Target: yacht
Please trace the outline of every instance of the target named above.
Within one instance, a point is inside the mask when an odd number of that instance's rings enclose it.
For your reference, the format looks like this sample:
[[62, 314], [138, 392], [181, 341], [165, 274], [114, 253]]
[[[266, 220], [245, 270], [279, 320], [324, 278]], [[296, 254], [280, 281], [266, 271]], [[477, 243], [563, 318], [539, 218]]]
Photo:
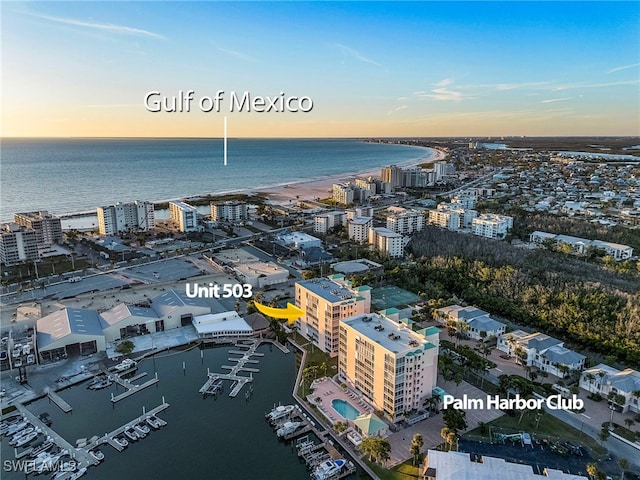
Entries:
[[28, 427], [14, 434], [11, 439], [9, 443], [12, 445], [19, 439], [23, 436], [25, 436], [31, 433], [35, 430], [34, 427]]
[[106, 388], [114, 383], [113, 382], [112, 380], [108, 378], [102, 378], [102, 379], [94, 383], [90, 384], [88, 388], [94, 390], [98, 390]]
[[115, 443], [119, 445], [121, 447], [125, 448], [127, 447], [129, 443], [126, 439], [127, 438], [119, 437], [114, 437], [114, 439]]
[[14, 423], [15, 424], [9, 426], [4, 434], [4, 435], [8, 436], [12, 436], [16, 433], [28, 426], [30, 423], [26, 421], [20, 421], [22, 422]]
[[105, 457], [104, 453], [100, 451], [100, 450], [96, 448], [97, 449], [89, 450], [89, 454], [95, 459], [99, 462], [101, 462]]
[[288, 421], [283, 424], [276, 432], [277, 436], [281, 438], [289, 435], [295, 432], [299, 427], [303, 425], [302, 422], [294, 422]]
[[163, 425], [162, 421], [157, 417], [154, 415], [148, 415], [145, 420], [148, 425], [152, 428], [156, 430], [160, 429]]
[[325, 480], [331, 478], [339, 473], [346, 462], [344, 459], [338, 459], [334, 460], [329, 460], [325, 461], [318, 465], [311, 475], [312, 480]]
[[138, 435], [143, 437], [149, 434], [150, 432], [150, 428], [144, 424], [142, 423], [138, 423], [133, 427]]
[[130, 369], [134, 368], [137, 366], [137, 362], [131, 359], [124, 359], [122, 362], [114, 366], [113, 369], [117, 372], [123, 372]]
[[289, 415], [294, 411], [295, 407], [294, 405], [289, 405], [281, 406], [282, 405], [275, 407], [272, 411], [265, 415], [265, 418], [271, 423], [276, 422], [276, 421]]
[[131, 441], [135, 442], [139, 437], [137, 433], [133, 428], [129, 427], [124, 430], [124, 432], [125, 436]]
[[40, 454], [49, 450], [54, 446], [54, 442], [50, 440], [48, 440], [33, 449], [30, 455], [31, 458], [35, 458]]
[[32, 432], [26, 435], [19, 438], [13, 445], [14, 447], [18, 448], [23, 446], [26, 445], [31, 442], [38, 436], [38, 432], [36, 431], [32, 431]]

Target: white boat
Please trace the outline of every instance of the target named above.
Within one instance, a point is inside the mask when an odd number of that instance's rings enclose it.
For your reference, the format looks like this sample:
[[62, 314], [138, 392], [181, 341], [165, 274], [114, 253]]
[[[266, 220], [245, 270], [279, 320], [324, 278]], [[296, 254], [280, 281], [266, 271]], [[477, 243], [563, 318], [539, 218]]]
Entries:
[[131, 359], [124, 359], [122, 362], [114, 366], [113, 369], [118, 372], [122, 372], [128, 370], [137, 366], [137, 362]]
[[18, 448], [19, 448], [29, 443], [35, 439], [38, 435], [38, 432], [34, 431], [29, 434], [22, 437], [14, 444], [12, 445]]
[[141, 423], [134, 425], [134, 427], [133, 427], [138, 435], [145, 436], [150, 433], [150, 428], [147, 426]]
[[281, 406], [282, 405], [275, 407], [272, 411], [265, 415], [265, 418], [270, 422], [274, 422], [289, 415], [294, 411], [295, 407], [294, 405], [289, 405]]
[[325, 461], [318, 465], [311, 475], [312, 480], [325, 480], [330, 478], [338, 474], [346, 462], [344, 459], [338, 459], [334, 460], [329, 460]]
[[98, 449], [92, 449], [94, 450], [89, 450], [89, 454], [95, 459], [99, 462], [101, 462], [105, 457], [103, 452], [102, 452]]
[[47, 441], [46, 441], [40, 445], [34, 448], [30, 455], [31, 458], [35, 458], [39, 455], [49, 450], [55, 445], [53, 441], [49, 440]]
[[12, 436], [16, 433], [28, 426], [30, 423], [26, 421], [21, 421], [21, 422], [13, 424], [14, 425], [9, 426], [6, 432], [5, 433], [6, 436]]
[[139, 437], [137, 433], [133, 428], [129, 427], [130, 428], [126, 428], [124, 431], [125, 436], [131, 441], [133, 441], [135, 442]]
[[289, 435], [295, 432], [299, 427], [303, 425], [302, 422], [294, 422], [288, 421], [283, 424], [276, 432], [277, 436], [281, 438]]
[[14, 434], [11, 439], [9, 443], [12, 444], [16, 443], [17, 440], [21, 437], [29, 434], [33, 432], [35, 429], [34, 427], [28, 427]]
[[115, 443], [119, 445], [121, 447], [126, 448], [129, 444], [129, 443], [125, 438], [121, 437], [114, 437], [114, 439]]
[[90, 384], [88, 388], [94, 390], [98, 390], [106, 388], [114, 383], [113, 382], [112, 380], [108, 378], [104, 378], [95, 383]]
[[163, 425], [163, 421], [154, 415], [149, 415], [145, 420], [148, 425], [152, 428], [158, 430], [156, 429], [160, 429]]

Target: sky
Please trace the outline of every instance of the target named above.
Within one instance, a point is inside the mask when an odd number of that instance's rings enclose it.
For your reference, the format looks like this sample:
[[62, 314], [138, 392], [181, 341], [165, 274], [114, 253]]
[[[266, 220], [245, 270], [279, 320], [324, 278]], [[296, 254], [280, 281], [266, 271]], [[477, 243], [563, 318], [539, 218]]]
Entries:
[[[448, 2], [0, 2], [2, 137], [221, 137], [226, 115], [229, 137], [340, 137], [624, 135], [640, 135], [640, 2]], [[255, 97], [309, 97], [314, 102], [311, 112], [230, 110], [231, 93]], [[143, 101], [153, 90], [169, 100], [193, 89], [191, 112], [149, 112]], [[221, 111], [201, 112], [199, 106], [201, 97], [214, 97], [222, 89]]]

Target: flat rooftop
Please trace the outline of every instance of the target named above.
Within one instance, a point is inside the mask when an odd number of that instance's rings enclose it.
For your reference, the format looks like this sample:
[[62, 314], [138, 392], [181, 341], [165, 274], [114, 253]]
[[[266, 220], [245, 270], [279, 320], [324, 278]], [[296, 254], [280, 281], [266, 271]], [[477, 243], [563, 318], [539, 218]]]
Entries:
[[380, 315], [374, 313], [370, 314], [364, 314], [342, 320], [341, 321], [372, 341], [378, 343], [384, 348], [397, 354], [409, 353], [418, 349], [425, 350], [429, 348], [430, 343], [424, 337], [394, 321]]
[[348, 289], [339, 284], [323, 278], [314, 278], [316, 279], [305, 280], [296, 283], [322, 298], [332, 303], [336, 303], [347, 300], [354, 299], [355, 295]]

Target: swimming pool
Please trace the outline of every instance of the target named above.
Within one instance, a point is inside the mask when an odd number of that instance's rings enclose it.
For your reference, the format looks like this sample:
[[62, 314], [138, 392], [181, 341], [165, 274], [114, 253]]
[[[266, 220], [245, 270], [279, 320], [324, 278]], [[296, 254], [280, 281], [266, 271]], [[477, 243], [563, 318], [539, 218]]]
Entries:
[[361, 415], [361, 412], [350, 403], [342, 399], [333, 399], [332, 402], [332, 407], [343, 417], [350, 420], [354, 420], [356, 418]]

